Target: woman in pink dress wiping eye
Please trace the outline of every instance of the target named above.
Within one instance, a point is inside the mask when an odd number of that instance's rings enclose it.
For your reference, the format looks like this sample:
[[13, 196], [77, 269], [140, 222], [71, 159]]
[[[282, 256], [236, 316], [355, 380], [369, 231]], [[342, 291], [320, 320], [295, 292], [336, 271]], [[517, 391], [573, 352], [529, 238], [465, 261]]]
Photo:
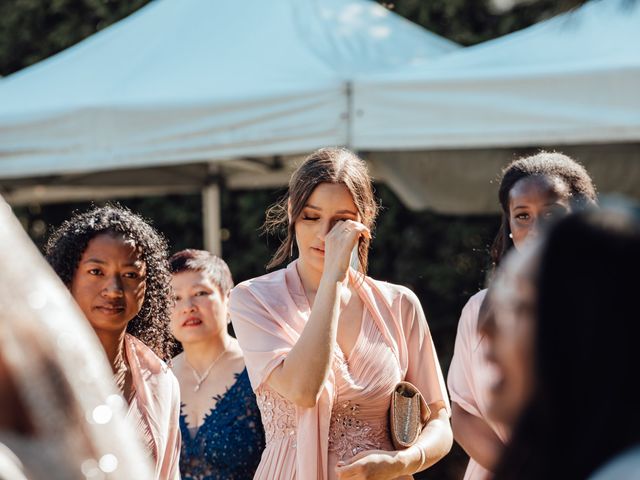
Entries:
[[[439, 461], [451, 448], [452, 436], [449, 420], [450, 408], [444, 381], [425, 317], [418, 299], [409, 289], [367, 277], [367, 256], [378, 207], [365, 163], [348, 150], [328, 148], [316, 151], [295, 171], [290, 181], [288, 195], [268, 211], [266, 227], [275, 230], [285, 226], [288, 234], [268, 267], [273, 267], [288, 261], [297, 246], [298, 258], [285, 268], [241, 283], [231, 292], [230, 305], [231, 317], [258, 400], [266, 435], [266, 445], [255, 479], [380, 479], [407, 478]], [[403, 379], [419, 387], [432, 413], [417, 442], [406, 450], [396, 451], [392, 445], [388, 426], [389, 404], [395, 385]]]

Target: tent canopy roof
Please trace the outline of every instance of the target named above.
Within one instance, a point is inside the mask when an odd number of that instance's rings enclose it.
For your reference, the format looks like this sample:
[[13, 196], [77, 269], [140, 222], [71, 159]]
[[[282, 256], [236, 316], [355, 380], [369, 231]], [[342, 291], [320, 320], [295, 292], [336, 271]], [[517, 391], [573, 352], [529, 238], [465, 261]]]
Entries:
[[220, 160], [243, 156], [264, 156], [306, 152], [322, 146], [350, 143], [350, 95], [347, 83], [357, 74], [369, 74], [408, 64], [421, 64], [458, 46], [419, 27], [370, 0], [251, 0], [226, 2], [207, 0], [157, 0], [121, 21], [50, 58], [0, 81], [0, 177], [15, 177]]
[[415, 150], [504, 147], [623, 142], [640, 141], [640, 47], [640, 3], [621, 0], [591, 1], [579, 9], [483, 44], [454, 52], [431, 63], [428, 68], [418, 65], [400, 67], [391, 72], [362, 76], [354, 85], [356, 109], [363, 112], [355, 128], [354, 143], [357, 148]]

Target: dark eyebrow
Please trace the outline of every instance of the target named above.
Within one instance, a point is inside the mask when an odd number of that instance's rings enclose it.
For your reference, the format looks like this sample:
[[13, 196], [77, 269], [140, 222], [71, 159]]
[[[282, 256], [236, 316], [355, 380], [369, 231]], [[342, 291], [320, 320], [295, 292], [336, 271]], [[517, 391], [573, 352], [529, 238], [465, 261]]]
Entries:
[[[543, 206], [545, 207], [557, 205], [562, 205], [560, 202], [560, 200], [557, 200], [552, 202], [546, 203]], [[527, 208], [527, 205], [518, 205], [513, 207], [513, 210], [524, 208]]]
[[[102, 265], [106, 265], [107, 263], [106, 261], [96, 258], [89, 258], [83, 262], [83, 264], [87, 264], [92, 263]], [[136, 261], [128, 263], [123, 266], [128, 267], [142, 268], [144, 266], [144, 262], [140, 260], [136, 260]]]
[[[341, 210], [335, 213], [342, 214], [350, 214], [354, 216], [357, 216], [357, 213], [350, 210], [348, 210], [344, 209], [346, 210]], [[308, 204], [304, 206], [306, 207], [304, 208], [308, 208], [319, 211], [321, 211], [323, 210], [319, 207], [309, 204]]]
[[106, 264], [106, 262], [100, 259], [94, 258], [89, 258], [82, 263], [85, 264], [90, 263], [101, 264]]

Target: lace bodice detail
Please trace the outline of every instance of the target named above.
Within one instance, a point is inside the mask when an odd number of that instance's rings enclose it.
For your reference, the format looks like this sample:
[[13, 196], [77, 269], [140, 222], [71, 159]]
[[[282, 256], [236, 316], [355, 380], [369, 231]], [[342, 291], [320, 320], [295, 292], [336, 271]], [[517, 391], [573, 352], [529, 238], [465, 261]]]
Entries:
[[294, 404], [275, 391], [263, 385], [257, 392], [257, 403], [261, 413], [265, 434], [266, 443], [268, 444], [273, 440], [281, 440], [287, 437], [291, 437], [293, 441], [293, 446], [295, 449], [296, 433], [296, 412]]
[[388, 429], [381, 425], [376, 425], [372, 422], [364, 420], [362, 418], [359, 405], [348, 400], [337, 403], [333, 406], [330, 424], [329, 435], [329, 451], [334, 452], [339, 459], [345, 459], [350, 458], [359, 453], [366, 450], [383, 449], [388, 438]]
[[180, 469], [183, 480], [242, 480], [252, 478], [259, 463], [264, 446], [264, 433], [256, 401], [246, 369], [236, 376], [236, 381], [225, 394], [216, 398], [217, 402], [195, 434], [191, 435], [184, 413], [180, 417], [180, 428], [182, 436], [182, 446], [180, 460]]

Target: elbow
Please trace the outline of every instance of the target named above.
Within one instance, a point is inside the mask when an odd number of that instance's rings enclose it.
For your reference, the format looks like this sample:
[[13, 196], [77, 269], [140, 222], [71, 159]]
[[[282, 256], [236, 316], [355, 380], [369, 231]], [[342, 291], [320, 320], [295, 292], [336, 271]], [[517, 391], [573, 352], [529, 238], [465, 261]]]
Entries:
[[454, 437], [453, 432], [451, 428], [447, 422], [447, 427], [444, 436], [444, 442], [445, 456], [450, 451], [453, 445]]
[[443, 440], [443, 446], [444, 454], [443, 456], [449, 453], [453, 445], [454, 439], [454, 435], [448, 418], [445, 422], [445, 431], [443, 435], [444, 439]]
[[448, 414], [443, 408], [433, 421], [433, 426], [437, 428], [439, 433], [438, 436], [438, 441], [436, 442], [435, 455], [439, 460], [449, 453], [453, 445], [454, 436]]

